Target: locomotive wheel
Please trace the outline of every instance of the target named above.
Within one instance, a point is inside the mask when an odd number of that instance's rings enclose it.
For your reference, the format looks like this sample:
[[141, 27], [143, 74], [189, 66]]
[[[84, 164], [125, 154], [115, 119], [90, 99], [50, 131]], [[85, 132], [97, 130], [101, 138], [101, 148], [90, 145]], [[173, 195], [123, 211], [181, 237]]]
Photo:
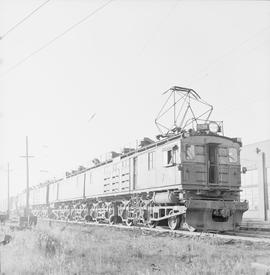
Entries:
[[109, 224], [112, 225], [117, 224], [119, 219], [118, 220], [118, 216], [111, 215], [109, 219]]
[[188, 224], [189, 223], [184, 222], [183, 224], [183, 228], [188, 230], [188, 231], [192, 232], [196, 231], [196, 229]]
[[91, 215], [92, 219], [95, 221], [97, 219], [98, 215], [96, 210], [94, 210]]
[[94, 221], [93, 220], [93, 219], [90, 215], [86, 215], [85, 217], [85, 221], [88, 222]]
[[128, 219], [125, 221], [127, 226], [132, 226], [133, 224], [133, 220], [129, 219]]
[[120, 216], [116, 216], [117, 220], [117, 224], [121, 224], [122, 222], [122, 217]]
[[174, 216], [169, 218], [168, 219], [168, 225], [171, 230], [175, 230], [179, 228], [180, 222], [180, 217], [178, 216]]
[[158, 222], [156, 221], [150, 221], [146, 224], [149, 226], [147, 227], [154, 228], [157, 226]]

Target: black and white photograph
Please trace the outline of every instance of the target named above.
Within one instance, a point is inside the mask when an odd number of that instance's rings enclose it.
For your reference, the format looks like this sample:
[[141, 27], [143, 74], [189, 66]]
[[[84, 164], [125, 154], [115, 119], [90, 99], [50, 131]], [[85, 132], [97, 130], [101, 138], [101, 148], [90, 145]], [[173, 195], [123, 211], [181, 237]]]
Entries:
[[82, 275], [95, 274], [110, 275], [206, 274], [220, 275], [235, 274], [266, 275], [270, 273], [270, 0], [203, 0], [199, 1], [177, 0], [0, 0], [0, 275], [66, 275]]

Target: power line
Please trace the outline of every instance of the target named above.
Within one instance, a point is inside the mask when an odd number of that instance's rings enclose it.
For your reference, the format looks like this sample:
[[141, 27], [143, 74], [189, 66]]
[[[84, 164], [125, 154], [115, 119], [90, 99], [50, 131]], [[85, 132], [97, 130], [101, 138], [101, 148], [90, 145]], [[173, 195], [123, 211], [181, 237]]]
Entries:
[[95, 113], [93, 114], [92, 114], [90, 118], [88, 120], [89, 123], [96, 115], [96, 113]]
[[[250, 36], [239, 44], [240, 45], [235, 46], [220, 56], [216, 58], [205, 67], [198, 72], [193, 74], [189, 80], [190, 83], [193, 84], [197, 82], [202, 78], [203, 80], [207, 74], [209, 70], [215, 66], [222, 60], [226, 57], [230, 55], [234, 52], [240, 49], [251, 41], [256, 37], [262, 33], [263, 33], [267, 32], [270, 28], [270, 25], [267, 25], [267, 26], [261, 29], [254, 34]], [[253, 50], [257, 48], [259, 46], [256, 46]], [[263, 43], [264, 43], [268, 40], [264, 40]], [[201, 74], [201, 78], [200, 76]]]
[[4, 40], [2, 39], [4, 38], [15, 29], [29, 18], [40, 9], [44, 6], [50, 1], [52, 0], [47, 0], [45, 1], [40, 5], [32, 11], [18, 22], [4, 33], [1, 37], [0, 35], [0, 40]]
[[94, 15], [100, 11], [113, 1], [115, 0], [110, 0], [105, 3], [91, 12], [86, 16], [80, 20], [69, 27], [64, 31], [49, 41], [44, 44], [39, 48], [20, 60], [15, 64], [8, 69], [3, 73], [0, 76], [0, 78], [14, 70], [19, 66], [26, 62], [27, 61], [33, 56], [37, 54], [43, 50], [62, 37], [87, 20]]
[[155, 35], [156, 37], [160, 31], [161, 33], [161, 30], [165, 22], [176, 10], [176, 9], [181, 0], [177, 0], [170, 8], [164, 16], [162, 16], [161, 20], [158, 22], [153, 31], [152, 35], [149, 36], [147, 40], [142, 47], [139, 52], [139, 55], [142, 55], [146, 49], [152, 41], [151, 40], [155, 39]]

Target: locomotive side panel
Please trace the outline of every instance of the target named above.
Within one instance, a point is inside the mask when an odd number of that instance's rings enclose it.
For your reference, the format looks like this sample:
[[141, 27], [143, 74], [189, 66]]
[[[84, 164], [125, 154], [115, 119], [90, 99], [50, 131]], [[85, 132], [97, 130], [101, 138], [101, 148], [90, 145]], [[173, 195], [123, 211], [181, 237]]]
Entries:
[[116, 158], [113, 162], [112, 164], [106, 165], [108, 166], [103, 169], [109, 168], [110, 176], [107, 180], [104, 173], [104, 179], [103, 184], [104, 188], [103, 191], [105, 194], [112, 193], [116, 193], [120, 192], [121, 178], [121, 174], [122, 164], [119, 158]]
[[102, 195], [104, 190], [104, 166], [101, 166], [90, 170], [85, 173], [86, 174], [85, 183], [85, 197], [93, 197]]
[[72, 200], [78, 199], [83, 197], [84, 187], [84, 174], [78, 174], [80, 175], [73, 176], [69, 178], [64, 179], [63, 181], [59, 182], [58, 193], [58, 199], [59, 201]]
[[156, 151], [152, 151], [150, 152], [145, 152], [137, 156], [137, 178], [134, 185], [134, 190], [138, 190], [150, 188], [154, 186], [155, 186], [156, 182], [155, 183], [156, 175], [156, 169], [154, 165], [155, 165]]
[[46, 204], [47, 202], [47, 186], [42, 186], [35, 188], [31, 190], [30, 191], [29, 198], [29, 202], [31, 206]]
[[178, 165], [180, 162], [180, 139], [178, 139], [156, 147], [151, 149], [144, 152], [138, 156], [138, 164], [137, 181], [135, 186], [135, 190], [154, 189], [166, 189], [166, 187], [179, 187], [181, 180], [181, 174], [178, 169]]
[[126, 192], [130, 190], [131, 177], [130, 174], [131, 159], [127, 158], [121, 160], [121, 168], [120, 181], [119, 192]]
[[85, 196], [88, 197], [99, 196], [118, 193], [129, 192], [130, 188], [131, 188], [130, 183], [134, 181], [131, 174], [132, 169], [130, 169], [132, 159], [126, 158], [122, 160], [119, 158], [114, 158], [113, 162], [94, 168], [90, 170], [86, 173]]
[[50, 204], [53, 203], [55, 203], [58, 199], [58, 183], [61, 181], [56, 181], [58, 182], [54, 182], [49, 185], [49, 195], [48, 200]]
[[178, 141], [173, 141], [163, 146], [158, 148], [159, 154], [161, 157], [159, 158], [159, 162], [157, 168], [157, 177], [159, 186], [163, 186], [163, 187], [175, 185], [179, 186], [181, 182], [181, 174], [179, 170], [178, 171], [178, 166], [180, 163], [180, 140], [176, 140]]
[[118, 158], [113, 159], [113, 161], [107, 164], [94, 168], [93, 168], [86, 172], [85, 187], [85, 197], [92, 197], [120, 193], [125, 193], [156, 189], [163, 189], [180, 187], [181, 179], [181, 173], [177, 167], [181, 160], [180, 155], [180, 139], [176, 140], [170, 141], [163, 145], [157, 146], [122, 159]]

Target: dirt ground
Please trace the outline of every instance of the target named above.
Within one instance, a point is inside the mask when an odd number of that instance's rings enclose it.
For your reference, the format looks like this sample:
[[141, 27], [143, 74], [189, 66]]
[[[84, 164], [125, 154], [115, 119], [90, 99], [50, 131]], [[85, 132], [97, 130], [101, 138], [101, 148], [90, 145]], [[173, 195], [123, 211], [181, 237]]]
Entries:
[[193, 238], [187, 237], [175, 237], [160, 233], [152, 233], [135, 229], [130, 231], [107, 227], [72, 227], [68, 225], [54, 226], [39, 226], [34, 229], [21, 231], [17, 230], [7, 232], [12, 238], [9, 244], [0, 247], [1, 251], [1, 264], [2, 274], [270, 274], [270, 244], [256, 244], [249, 242], [238, 242], [231, 240]]

